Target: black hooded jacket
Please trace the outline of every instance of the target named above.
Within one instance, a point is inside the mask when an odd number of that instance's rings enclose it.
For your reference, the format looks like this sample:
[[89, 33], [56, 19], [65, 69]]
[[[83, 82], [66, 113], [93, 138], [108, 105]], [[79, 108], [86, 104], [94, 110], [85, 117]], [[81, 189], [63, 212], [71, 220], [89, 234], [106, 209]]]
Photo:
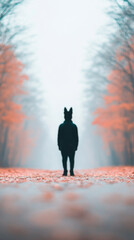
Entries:
[[59, 150], [64, 151], [76, 151], [78, 146], [78, 131], [77, 126], [70, 120], [71, 121], [66, 121], [66, 120], [61, 124], [60, 125], [58, 131], [58, 144]]

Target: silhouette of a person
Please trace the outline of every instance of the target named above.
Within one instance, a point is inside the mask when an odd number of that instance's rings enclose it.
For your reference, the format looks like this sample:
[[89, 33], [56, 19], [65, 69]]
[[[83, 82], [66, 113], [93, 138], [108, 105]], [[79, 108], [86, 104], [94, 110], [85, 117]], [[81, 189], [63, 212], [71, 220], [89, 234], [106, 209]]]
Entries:
[[60, 125], [58, 131], [58, 145], [60, 152], [61, 150], [63, 168], [64, 168], [63, 176], [67, 176], [67, 159], [69, 156], [70, 164], [70, 175], [73, 176], [74, 176], [74, 172], [73, 171], [74, 167], [74, 163], [75, 151], [77, 150], [78, 144], [78, 131], [77, 126], [73, 123], [71, 119], [72, 119], [72, 107], [68, 112], [66, 108], [64, 108], [64, 115], [65, 121], [61, 124]]

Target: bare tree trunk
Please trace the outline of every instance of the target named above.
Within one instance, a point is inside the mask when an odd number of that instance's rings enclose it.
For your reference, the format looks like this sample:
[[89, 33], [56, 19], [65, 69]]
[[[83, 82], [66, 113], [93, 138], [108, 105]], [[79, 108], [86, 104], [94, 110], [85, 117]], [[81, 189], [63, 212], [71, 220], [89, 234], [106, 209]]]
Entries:
[[1, 157], [2, 167], [7, 167], [8, 166], [6, 162], [4, 162], [5, 158], [5, 154], [7, 149], [7, 144], [8, 132], [8, 128], [6, 127], [4, 131], [4, 140], [2, 146]]

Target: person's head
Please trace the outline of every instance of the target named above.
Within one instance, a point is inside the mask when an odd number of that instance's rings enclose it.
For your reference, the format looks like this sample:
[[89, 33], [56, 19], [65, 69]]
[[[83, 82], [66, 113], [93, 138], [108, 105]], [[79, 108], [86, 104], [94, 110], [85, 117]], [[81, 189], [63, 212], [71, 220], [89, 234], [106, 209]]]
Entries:
[[65, 106], [64, 111], [64, 117], [66, 121], [70, 121], [72, 118], [72, 111], [73, 113], [72, 106], [68, 112]]

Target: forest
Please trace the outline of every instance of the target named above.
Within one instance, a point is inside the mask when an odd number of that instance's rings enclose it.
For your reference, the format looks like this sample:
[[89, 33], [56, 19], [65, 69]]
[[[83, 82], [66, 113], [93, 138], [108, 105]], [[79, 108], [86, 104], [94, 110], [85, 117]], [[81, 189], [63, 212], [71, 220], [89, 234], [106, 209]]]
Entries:
[[[93, 117], [92, 126], [96, 126], [97, 134], [101, 136], [103, 142], [104, 150], [110, 157], [110, 165], [134, 165], [134, 73], [134, 4], [132, 0], [112, 0], [106, 12], [109, 18], [109, 23], [103, 28], [102, 35], [102, 40], [94, 44], [92, 56], [89, 60], [89, 65], [84, 71], [86, 79], [86, 107]], [[41, 109], [42, 95], [39, 80], [30, 72], [29, 55], [27, 48], [28, 43], [24, 40], [22, 36], [27, 30], [25, 26], [18, 24], [12, 20], [16, 14], [16, 9], [22, 5], [25, 0], [2, 0], [0, 3], [0, 133], [0, 164], [2, 167], [13, 166], [19, 166], [24, 165], [29, 157], [31, 165], [35, 150], [42, 148], [46, 141], [41, 139], [46, 135], [46, 127], [42, 120], [46, 115], [45, 109]]]

